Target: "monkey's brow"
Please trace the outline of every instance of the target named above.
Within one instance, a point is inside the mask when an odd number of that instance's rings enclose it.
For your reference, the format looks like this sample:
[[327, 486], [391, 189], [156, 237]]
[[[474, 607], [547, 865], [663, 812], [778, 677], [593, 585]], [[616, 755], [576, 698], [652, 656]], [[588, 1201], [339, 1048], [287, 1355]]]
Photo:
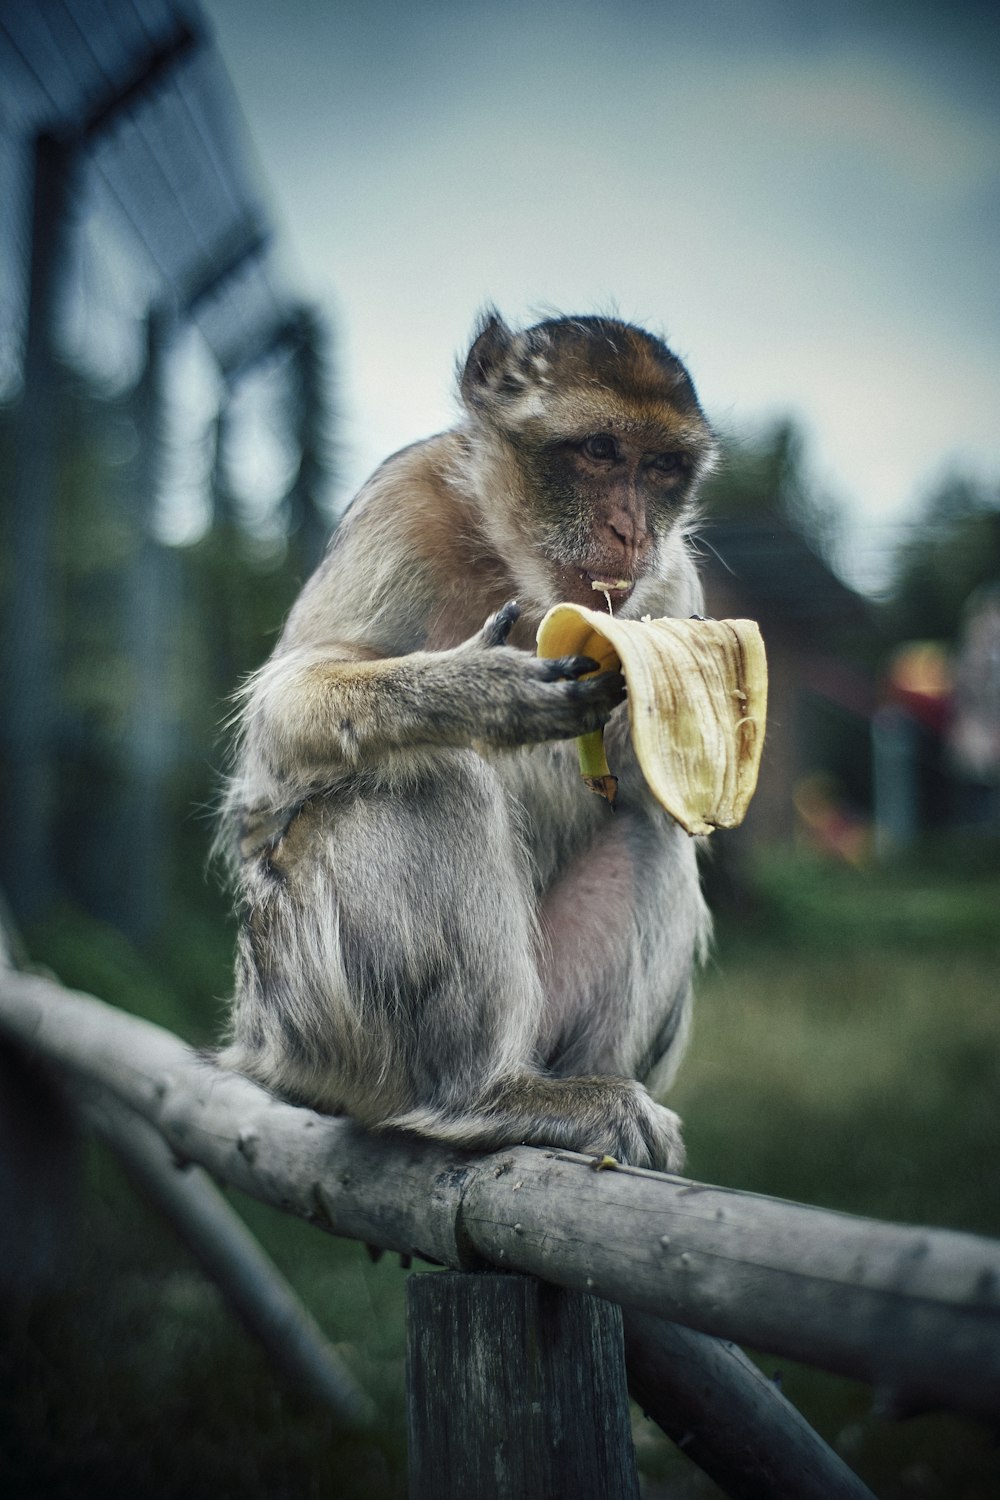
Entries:
[[711, 438], [700, 424], [694, 424], [689, 420], [679, 417], [676, 423], [648, 422], [641, 419], [629, 419], [609, 414], [585, 424], [577, 424], [554, 435], [554, 444], [584, 442], [590, 437], [603, 433], [636, 440], [647, 452], [686, 451], [694, 458], [711, 448]]

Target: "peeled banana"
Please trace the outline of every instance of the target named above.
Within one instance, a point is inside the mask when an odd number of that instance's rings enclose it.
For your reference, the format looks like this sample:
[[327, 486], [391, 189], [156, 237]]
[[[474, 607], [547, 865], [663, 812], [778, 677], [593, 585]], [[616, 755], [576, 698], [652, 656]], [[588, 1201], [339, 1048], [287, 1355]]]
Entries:
[[[620, 669], [626, 678], [631, 735], [638, 763], [655, 797], [690, 835], [708, 834], [716, 827], [734, 827], [742, 821], [756, 786], [763, 743], [767, 700], [767, 666], [762, 638], [757, 623], [747, 620], [658, 619], [624, 620], [566, 602], [551, 609], [542, 621], [537, 634], [537, 653], [545, 658], [581, 654], [597, 660], [601, 671]], [[602, 729], [578, 739], [581, 770], [587, 785], [614, 805], [617, 782], [606, 760]]]

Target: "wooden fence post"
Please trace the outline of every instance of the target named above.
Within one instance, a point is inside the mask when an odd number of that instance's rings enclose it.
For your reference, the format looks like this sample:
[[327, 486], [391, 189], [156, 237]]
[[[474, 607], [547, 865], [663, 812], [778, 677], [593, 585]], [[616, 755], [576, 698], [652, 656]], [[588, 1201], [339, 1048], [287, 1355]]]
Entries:
[[638, 1490], [625, 1375], [621, 1311], [615, 1305], [518, 1275], [442, 1272], [411, 1277], [407, 1286], [407, 1407], [410, 1500], [575, 1500], [637, 1500]]

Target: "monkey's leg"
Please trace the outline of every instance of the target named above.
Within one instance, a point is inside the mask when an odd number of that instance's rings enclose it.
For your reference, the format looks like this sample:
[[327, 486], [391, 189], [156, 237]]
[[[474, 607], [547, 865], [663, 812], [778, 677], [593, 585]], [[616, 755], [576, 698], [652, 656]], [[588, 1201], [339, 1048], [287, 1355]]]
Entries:
[[540, 924], [543, 937], [541, 971], [546, 995], [541, 1045], [547, 1064], [557, 1074], [610, 1073], [643, 1078], [656, 1094], [668, 1085], [683, 1052], [689, 1026], [693, 968], [708, 939], [709, 917], [701, 895], [693, 843], [670, 819], [627, 804], [621, 813], [607, 819], [592, 843], [568, 864], [541, 903]]
[[685, 1156], [678, 1116], [654, 1101], [640, 1083], [628, 1078], [608, 1076], [555, 1077], [541, 1071], [524, 1069], [469, 1098], [461, 1114], [417, 1110], [388, 1121], [388, 1125], [477, 1150], [493, 1150], [520, 1143], [578, 1151], [598, 1157], [611, 1157], [622, 1163], [671, 1172], [681, 1171]]
[[476, 754], [458, 751], [432, 757], [411, 771], [405, 788], [370, 786], [314, 799], [300, 812], [270, 856], [248, 877], [233, 1042], [221, 1061], [319, 1108], [350, 1113], [369, 1127], [399, 1128], [481, 1150], [524, 1141], [608, 1154], [639, 1165], [677, 1166], [680, 1154], [675, 1125], [631, 1078], [551, 1078], [536, 1067], [536, 1046], [544, 1000], [536, 959], [537, 935], [530, 873], [506, 795], [492, 770]]

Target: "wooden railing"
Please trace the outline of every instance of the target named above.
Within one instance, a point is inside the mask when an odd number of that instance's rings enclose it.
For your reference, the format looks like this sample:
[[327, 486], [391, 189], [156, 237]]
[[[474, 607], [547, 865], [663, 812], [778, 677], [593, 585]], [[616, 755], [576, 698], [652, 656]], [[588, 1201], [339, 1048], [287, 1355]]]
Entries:
[[78, 1108], [138, 1176], [273, 1355], [321, 1393], [346, 1423], [369, 1421], [371, 1405], [209, 1179], [221, 1181], [329, 1231], [451, 1269], [408, 1282], [408, 1393], [411, 1496], [630, 1495], [637, 1493], [629, 1435], [625, 1378], [644, 1409], [732, 1496], [859, 1497], [870, 1493], [730, 1340], [868, 1381], [879, 1389], [881, 1408], [899, 1414], [940, 1407], [995, 1421], [1000, 1410], [1000, 1243], [961, 1233], [888, 1224], [622, 1166], [599, 1170], [588, 1157], [527, 1147], [478, 1156], [399, 1136], [366, 1134], [350, 1122], [293, 1107], [195, 1053], [164, 1029], [10, 965], [0, 968], [0, 1028], [18, 1053], [44, 1058]]

